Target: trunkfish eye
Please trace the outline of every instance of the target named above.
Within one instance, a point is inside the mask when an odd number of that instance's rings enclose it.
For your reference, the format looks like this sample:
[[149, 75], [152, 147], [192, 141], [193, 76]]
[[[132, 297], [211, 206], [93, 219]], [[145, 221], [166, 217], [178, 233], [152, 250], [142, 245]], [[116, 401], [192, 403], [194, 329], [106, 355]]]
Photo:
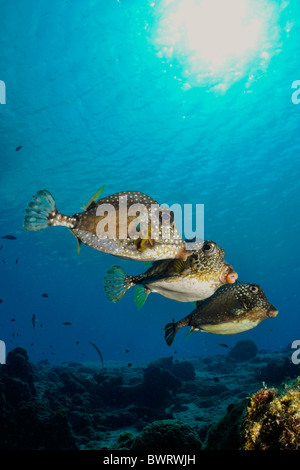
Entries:
[[252, 284], [249, 288], [249, 290], [253, 293], [258, 293], [258, 289], [259, 290], [257, 286], [253, 285]]
[[216, 248], [215, 244], [209, 243], [204, 243], [202, 247], [202, 250], [205, 254], [210, 255], [214, 253], [215, 253], [216, 249]]
[[174, 220], [174, 214], [171, 210], [170, 212], [162, 212], [160, 215], [160, 219], [162, 224], [172, 223]]

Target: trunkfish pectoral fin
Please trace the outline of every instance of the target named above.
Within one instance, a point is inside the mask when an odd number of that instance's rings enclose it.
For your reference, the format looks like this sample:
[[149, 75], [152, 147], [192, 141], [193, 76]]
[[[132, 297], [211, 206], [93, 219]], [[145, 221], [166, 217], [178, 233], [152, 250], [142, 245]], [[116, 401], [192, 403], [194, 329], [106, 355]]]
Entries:
[[175, 271], [177, 274], [181, 274], [183, 272], [187, 265], [186, 261], [183, 260], [179, 258], [174, 261], [174, 267]]
[[142, 285], [137, 285], [135, 289], [134, 296], [134, 301], [138, 309], [141, 309], [145, 302], [150, 292], [151, 291]]

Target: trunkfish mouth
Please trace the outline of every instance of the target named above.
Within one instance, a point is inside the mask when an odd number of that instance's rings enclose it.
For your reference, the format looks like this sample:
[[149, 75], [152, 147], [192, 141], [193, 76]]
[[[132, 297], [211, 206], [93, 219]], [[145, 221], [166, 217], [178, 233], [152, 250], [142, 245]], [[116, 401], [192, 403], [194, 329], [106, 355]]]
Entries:
[[238, 275], [230, 265], [226, 265], [228, 266], [222, 271], [220, 278], [220, 281], [224, 284], [228, 283], [229, 284], [234, 284], [238, 277]]

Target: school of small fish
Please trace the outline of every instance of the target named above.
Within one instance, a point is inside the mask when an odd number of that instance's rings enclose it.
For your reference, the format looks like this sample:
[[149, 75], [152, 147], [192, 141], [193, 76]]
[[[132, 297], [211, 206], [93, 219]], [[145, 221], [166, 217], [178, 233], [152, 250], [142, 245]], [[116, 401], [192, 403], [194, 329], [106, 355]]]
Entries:
[[[104, 289], [108, 300], [115, 303], [121, 300], [129, 288], [135, 286], [134, 300], [138, 308], [142, 307], [151, 291], [180, 302], [197, 302], [196, 307], [188, 316], [176, 322], [168, 323], [165, 327], [165, 338], [167, 345], [171, 345], [178, 330], [185, 326], [190, 327], [190, 333], [198, 330], [217, 334], [232, 335], [254, 328], [265, 319], [275, 317], [278, 313], [275, 307], [269, 303], [261, 287], [256, 284], [237, 281], [238, 275], [232, 266], [224, 260], [225, 252], [214, 242], [210, 240], [194, 243], [192, 250], [180, 236], [176, 226], [173, 212], [145, 194], [135, 191], [128, 191], [114, 194], [104, 198], [99, 198], [105, 187], [101, 186], [88, 202], [82, 207], [83, 211], [69, 216], [58, 212], [54, 198], [47, 190], [39, 190], [28, 205], [24, 219], [24, 228], [29, 231], [37, 231], [53, 226], [62, 226], [68, 228], [77, 240], [78, 254], [82, 243], [102, 252], [121, 258], [153, 263], [146, 271], [138, 275], [127, 275], [121, 266], [113, 265], [104, 276]], [[98, 353], [103, 365], [103, 358], [95, 344], [91, 343]], [[34, 327], [36, 320], [35, 315], [32, 320]], [[62, 323], [70, 326], [70, 321]]]

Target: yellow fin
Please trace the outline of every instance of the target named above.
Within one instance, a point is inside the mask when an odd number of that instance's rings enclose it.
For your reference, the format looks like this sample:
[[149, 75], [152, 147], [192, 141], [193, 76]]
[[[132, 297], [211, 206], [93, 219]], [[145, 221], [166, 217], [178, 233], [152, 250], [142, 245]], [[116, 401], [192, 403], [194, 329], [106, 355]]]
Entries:
[[191, 327], [189, 331], [186, 336], [186, 341], [190, 335], [194, 332], [200, 330], [197, 328]]
[[105, 189], [105, 185], [102, 185], [96, 192], [88, 202], [82, 206], [81, 207], [82, 210], [88, 210], [92, 203], [96, 203], [97, 200], [104, 190]]
[[80, 252], [81, 242], [82, 244], [81, 240], [79, 240], [77, 236], [70, 230], [69, 230], [76, 239], [77, 241], [77, 254], [78, 256]]
[[185, 266], [185, 261], [184, 261], [181, 259], [176, 259], [174, 262], [174, 266], [175, 272], [179, 274], [184, 270]]
[[81, 242], [82, 244], [81, 239], [80, 241], [77, 237], [77, 254], [78, 256], [80, 254]]
[[148, 248], [152, 246], [154, 246], [154, 240], [151, 239], [151, 225], [149, 224], [147, 236], [147, 238], [141, 239], [139, 239], [138, 244], [138, 248], [137, 246], [138, 251], [144, 251]]

